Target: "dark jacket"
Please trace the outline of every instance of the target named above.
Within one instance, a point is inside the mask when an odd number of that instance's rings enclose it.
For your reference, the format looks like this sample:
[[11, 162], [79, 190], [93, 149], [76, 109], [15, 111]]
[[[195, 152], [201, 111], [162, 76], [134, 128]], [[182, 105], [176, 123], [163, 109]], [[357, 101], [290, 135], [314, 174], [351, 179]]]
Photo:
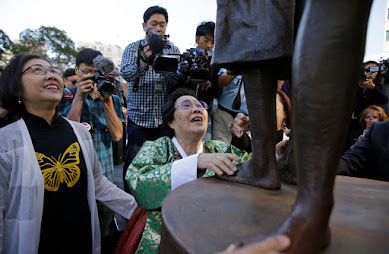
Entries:
[[377, 123], [372, 125], [362, 140], [355, 146], [344, 154], [341, 159], [338, 173], [342, 175], [355, 176], [357, 177], [373, 179], [385, 181], [389, 181], [389, 121]]

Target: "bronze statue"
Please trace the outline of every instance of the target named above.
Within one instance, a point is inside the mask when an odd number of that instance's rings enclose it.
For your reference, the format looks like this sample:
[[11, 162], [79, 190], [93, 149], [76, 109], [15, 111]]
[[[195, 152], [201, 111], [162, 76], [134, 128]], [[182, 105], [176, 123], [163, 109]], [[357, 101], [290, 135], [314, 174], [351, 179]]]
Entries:
[[[215, 39], [214, 64], [240, 72], [244, 80], [251, 127], [253, 152], [251, 161], [240, 164], [238, 173], [232, 177], [223, 177], [230, 181], [248, 184], [268, 189], [278, 189], [281, 185], [279, 174], [276, 167], [275, 152], [275, 96], [277, 79], [285, 79], [279, 74], [288, 74], [291, 65], [292, 89], [292, 128], [294, 137], [293, 146], [297, 172], [298, 192], [294, 206], [289, 216], [279, 227], [268, 234], [287, 234], [291, 239], [291, 246], [287, 249], [287, 253], [313, 253], [328, 244], [330, 239], [330, 231], [328, 224], [333, 206], [333, 188], [336, 171], [343, 148], [343, 141], [346, 134], [351, 112], [360, 65], [363, 60], [367, 24], [372, 0], [351, 0], [347, 1], [319, 0], [275, 0], [271, 1], [257, 0], [218, 0], [218, 6]], [[267, 237], [259, 235], [243, 242], [245, 244], [261, 240]]]

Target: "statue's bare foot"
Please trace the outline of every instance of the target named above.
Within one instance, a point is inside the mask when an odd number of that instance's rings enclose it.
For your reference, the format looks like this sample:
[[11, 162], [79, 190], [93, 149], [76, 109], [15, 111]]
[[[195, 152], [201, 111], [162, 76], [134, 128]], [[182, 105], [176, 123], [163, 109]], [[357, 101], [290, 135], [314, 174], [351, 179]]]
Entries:
[[234, 175], [230, 176], [229, 175], [215, 176], [228, 181], [245, 184], [266, 189], [280, 189], [281, 184], [278, 172], [275, 166], [271, 167], [272, 166], [262, 167], [258, 166], [258, 164], [255, 164], [253, 160], [249, 160], [249, 161], [241, 163], [236, 165], [238, 170]]
[[328, 246], [331, 238], [331, 233], [328, 224], [332, 208], [332, 206], [327, 207], [319, 206], [313, 209], [309, 209], [303, 206], [295, 206], [293, 211], [279, 228], [279, 229], [268, 235], [258, 235], [237, 243], [238, 248], [263, 240], [270, 236], [279, 235], [287, 235], [291, 240], [291, 244], [285, 253], [294, 254], [310, 254], [317, 253], [319, 250]]

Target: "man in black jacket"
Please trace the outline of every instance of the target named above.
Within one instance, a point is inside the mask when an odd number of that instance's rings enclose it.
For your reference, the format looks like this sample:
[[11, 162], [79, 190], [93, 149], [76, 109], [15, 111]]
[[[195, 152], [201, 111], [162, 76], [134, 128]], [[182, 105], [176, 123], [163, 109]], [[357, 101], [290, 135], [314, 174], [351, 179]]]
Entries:
[[355, 146], [344, 154], [341, 158], [338, 174], [372, 179], [384, 181], [389, 181], [389, 121], [377, 123], [372, 125], [367, 133], [361, 141]]

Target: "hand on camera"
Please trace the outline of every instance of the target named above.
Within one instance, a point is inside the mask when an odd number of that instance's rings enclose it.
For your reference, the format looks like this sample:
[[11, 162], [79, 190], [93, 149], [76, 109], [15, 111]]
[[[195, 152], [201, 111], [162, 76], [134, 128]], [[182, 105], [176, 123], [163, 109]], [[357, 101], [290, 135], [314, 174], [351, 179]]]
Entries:
[[361, 83], [358, 85], [362, 88], [373, 89], [375, 88], [375, 85], [373, 81], [374, 80], [368, 79], [363, 83]]
[[[148, 60], [149, 58], [150, 60], [151, 55], [152, 57], [152, 52], [149, 46], [148, 45], [143, 48], [143, 52], [144, 52]], [[142, 60], [141, 63], [144, 69], [147, 69], [149, 65], [149, 63], [148, 62], [144, 62], [142, 58]]]
[[96, 89], [98, 88], [95, 88], [94, 92], [97, 98], [98, 97], [104, 104], [104, 102], [108, 102], [110, 100], [111, 96], [112, 95], [104, 96]]
[[96, 86], [95, 83], [91, 78], [94, 76], [91, 74], [86, 74], [77, 81], [77, 87], [76, 96], [78, 96], [82, 99], [84, 99], [87, 94], [93, 92]]

